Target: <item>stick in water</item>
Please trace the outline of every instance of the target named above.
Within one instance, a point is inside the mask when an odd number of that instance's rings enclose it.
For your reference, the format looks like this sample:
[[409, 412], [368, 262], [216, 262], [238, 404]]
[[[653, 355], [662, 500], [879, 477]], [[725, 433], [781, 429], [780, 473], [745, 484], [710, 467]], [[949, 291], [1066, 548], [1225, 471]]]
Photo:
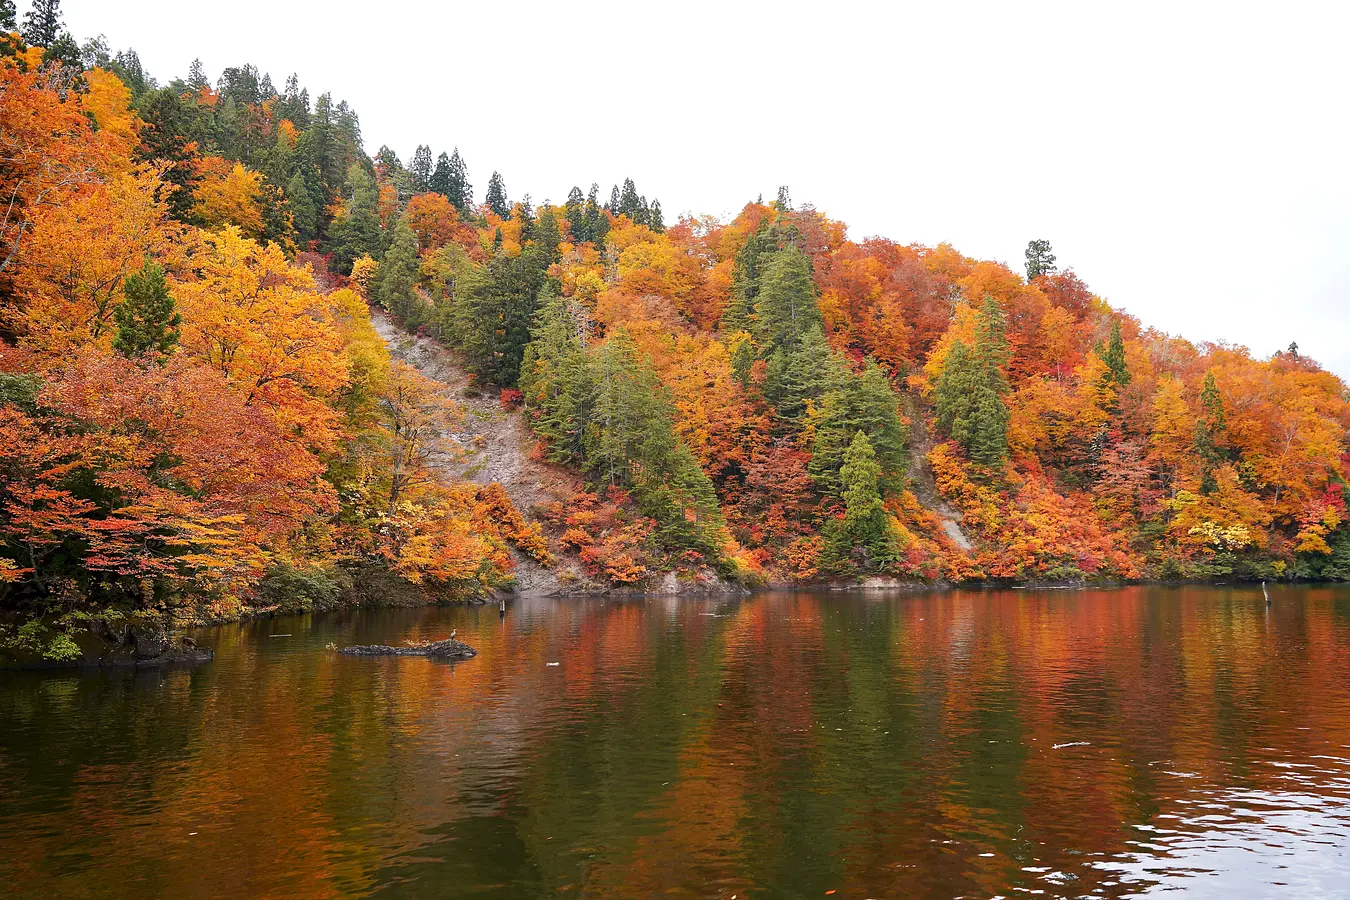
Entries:
[[1266, 582], [1262, 580], [1262, 586], [1263, 592], [1265, 599], [1266, 606], [1270, 607], [1272, 602], [1270, 596], [1266, 587]]

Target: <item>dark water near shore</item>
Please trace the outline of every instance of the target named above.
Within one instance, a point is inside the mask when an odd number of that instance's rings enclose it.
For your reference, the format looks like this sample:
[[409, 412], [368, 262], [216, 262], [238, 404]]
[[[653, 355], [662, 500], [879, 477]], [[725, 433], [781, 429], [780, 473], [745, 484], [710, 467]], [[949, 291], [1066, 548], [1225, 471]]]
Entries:
[[[500, 622], [495, 607], [362, 612], [255, 622], [202, 632], [218, 660], [199, 669], [78, 674], [0, 672], [0, 897], [804, 897], [1124, 897], [1178, 888], [1197, 897], [1350, 896], [1350, 589], [1278, 588], [1270, 611], [1250, 587], [1069, 592], [962, 593], [913, 597], [787, 594], [733, 600], [521, 601]], [[338, 657], [324, 645], [443, 637], [454, 627], [481, 655], [465, 663]]]

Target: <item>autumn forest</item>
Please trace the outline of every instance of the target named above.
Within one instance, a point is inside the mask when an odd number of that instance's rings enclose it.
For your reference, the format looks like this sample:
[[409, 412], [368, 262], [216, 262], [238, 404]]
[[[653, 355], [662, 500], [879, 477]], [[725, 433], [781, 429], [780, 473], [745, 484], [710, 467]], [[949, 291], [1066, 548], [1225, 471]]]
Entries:
[[[963, 256], [958, 248], [850, 238], [846, 226], [783, 189], [748, 201], [733, 219], [673, 213], [628, 177], [539, 187], [566, 199], [540, 201], [451, 146], [367, 152], [357, 112], [340, 100], [240, 64], [210, 79], [201, 64], [163, 84], [143, 70], [135, 52], [71, 37], [55, 0], [43, 0], [20, 22], [12, 0], [0, 0], [0, 643], [57, 660], [79, 656], [76, 637], [143, 620], [182, 623], [230, 620], [259, 611], [382, 602], [403, 591], [434, 600], [469, 600], [510, 585], [518, 568], [572, 565], [599, 587], [638, 590], [665, 576], [746, 588], [879, 578], [920, 585], [1165, 580], [1350, 580], [1350, 390], [1294, 346], [1268, 357], [1158, 332], [1104, 301], [1039, 238], [1017, 267]], [[531, 459], [569, 473], [578, 487], [567, 498], [526, 507], [501, 487], [448, 475], [466, 411], [433, 380], [391, 353], [372, 316], [441, 345], [472, 375], [474, 391], [529, 426]]]

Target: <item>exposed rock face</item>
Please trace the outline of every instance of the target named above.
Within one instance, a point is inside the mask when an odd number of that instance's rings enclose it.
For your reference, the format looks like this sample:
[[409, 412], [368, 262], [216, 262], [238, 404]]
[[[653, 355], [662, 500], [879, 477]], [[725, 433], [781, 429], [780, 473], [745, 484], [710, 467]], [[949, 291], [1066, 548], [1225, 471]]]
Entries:
[[467, 659], [476, 656], [476, 650], [470, 646], [453, 638], [440, 641], [397, 647], [385, 645], [355, 645], [338, 649], [339, 654], [355, 656], [422, 656], [440, 659]]

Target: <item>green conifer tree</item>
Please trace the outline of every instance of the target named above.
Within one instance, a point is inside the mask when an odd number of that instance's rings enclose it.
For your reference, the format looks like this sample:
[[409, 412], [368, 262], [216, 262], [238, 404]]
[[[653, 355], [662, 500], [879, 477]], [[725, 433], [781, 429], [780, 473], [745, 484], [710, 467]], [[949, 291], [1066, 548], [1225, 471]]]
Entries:
[[303, 173], [297, 170], [287, 184], [285, 192], [298, 238], [303, 242], [313, 240], [317, 237], [319, 212]]
[[1221, 395], [1212, 370], [1206, 372], [1200, 397], [1201, 412], [1196, 421], [1193, 442], [1193, 447], [1202, 464], [1201, 494], [1210, 496], [1218, 487], [1215, 471], [1226, 458], [1227, 424]]
[[62, 31], [60, 8], [60, 0], [34, 0], [24, 19], [22, 35], [25, 42], [31, 46], [49, 48], [56, 42]]
[[169, 292], [163, 269], [155, 263], [147, 261], [140, 270], [127, 276], [124, 286], [124, 301], [114, 309], [114, 318], [117, 328], [112, 348], [121, 355], [131, 358], [139, 358], [148, 354], [163, 356], [170, 354], [178, 342], [181, 317]]
[[374, 178], [360, 165], [354, 163], [348, 174], [348, 199], [344, 211], [334, 222], [329, 231], [329, 241], [334, 266], [341, 274], [350, 274], [353, 261], [363, 255], [379, 256], [383, 247], [383, 238], [378, 209], [378, 193]]
[[429, 190], [440, 194], [449, 198], [451, 187], [451, 163], [449, 155], [443, 152], [437, 158], [435, 166], [428, 182]]
[[418, 145], [415, 150], [408, 167], [414, 193], [422, 193], [431, 190], [431, 180], [433, 172], [433, 161], [430, 147], [426, 145]]
[[449, 184], [446, 196], [455, 207], [461, 216], [468, 217], [473, 211], [474, 204], [473, 197], [473, 189], [468, 177], [467, 168], [456, 147], [453, 152], [449, 162], [450, 173]]
[[503, 179], [499, 172], [494, 171], [489, 181], [485, 201], [488, 208], [495, 214], [504, 219], [508, 218], [511, 212], [511, 206], [508, 200]]
[[1120, 324], [1118, 320], [1113, 320], [1108, 347], [1100, 355], [1108, 369], [1108, 379], [1118, 388], [1122, 388], [1128, 385], [1131, 380], [1126, 361]]
[[795, 347], [801, 336], [811, 329], [824, 327], [816, 298], [816, 291], [810, 259], [794, 246], [790, 246], [769, 255], [767, 261], [760, 260], [759, 288], [754, 305], [756, 320], [757, 339], [764, 348]]
[[860, 374], [855, 375], [840, 364], [831, 384], [820, 400], [811, 460], [808, 469], [822, 493], [838, 496], [842, 488], [840, 476], [844, 456], [855, 434], [861, 432], [867, 435], [881, 468], [881, 489], [887, 494], [897, 493], [903, 488], [908, 460], [906, 449], [907, 433], [900, 416], [897, 398], [885, 373], [875, 361], [868, 357]]
[[863, 432], [859, 431], [854, 436], [845, 453], [840, 475], [844, 508], [843, 520], [833, 520], [826, 528], [823, 562], [827, 568], [839, 571], [857, 567], [863, 571], [885, 571], [899, 561], [902, 547], [883, 504], [879, 484], [881, 468], [870, 442]]
[[1025, 253], [1026, 261], [1026, 272], [1027, 280], [1030, 281], [1042, 275], [1054, 274], [1056, 258], [1052, 251], [1049, 240], [1038, 239], [1030, 241]]
[[380, 305], [402, 320], [408, 328], [414, 329], [424, 322], [427, 311], [417, 293], [419, 269], [418, 242], [406, 218], [401, 216], [394, 228], [392, 244], [381, 263], [371, 286], [371, 294]]

